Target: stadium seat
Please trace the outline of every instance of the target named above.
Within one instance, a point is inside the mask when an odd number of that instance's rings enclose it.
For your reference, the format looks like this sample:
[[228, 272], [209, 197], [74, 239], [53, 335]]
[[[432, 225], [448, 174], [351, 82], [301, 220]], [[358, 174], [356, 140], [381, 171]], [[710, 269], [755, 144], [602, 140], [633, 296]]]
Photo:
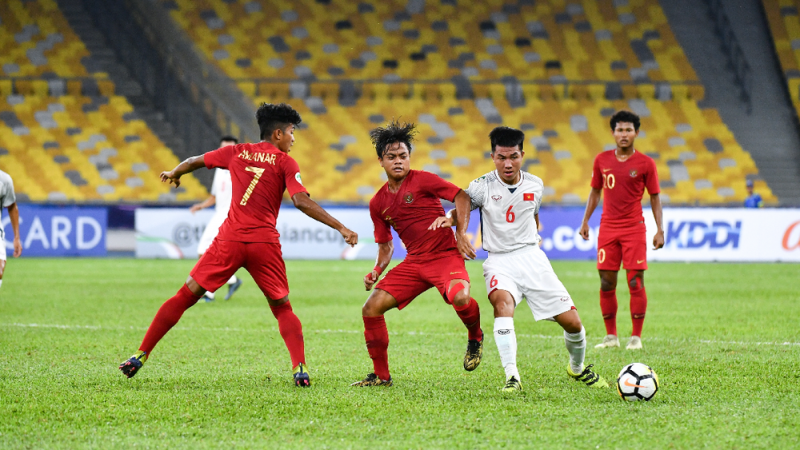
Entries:
[[[0, 156], [0, 164], [5, 168], [13, 171], [16, 190], [32, 201], [95, 201], [99, 200], [158, 201], [159, 196], [169, 192], [169, 187], [159, 182], [158, 175], [161, 170], [176, 166], [179, 162], [173, 153], [165, 147], [141, 120], [125, 120], [124, 115], [133, 109], [124, 97], [92, 97], [31, 95], [17, 98], [12, 105], [7, 98], [0, 99], [0, 109], [3, 113], [0, 123], [0, 139], [8, 153]], [[177, 197], [181, 199], [199, 199], [206, 195], [204, 187], [193, 177], [186, 178]], [[39, 176], [44, 172], [46, 177]]]
[[[622, 81], [631, 80], [631, 69], [638, 69], [653, 81], [696, 81], [697, 77], [671, 31], [661, 8], [645, 0], [629, 0], [616, 6], [576, 3], [578, 14], [567, 14], [562, 0], [526, 2], [511, 8], [502, 0], [479, 2], [426, 2], [412, 14], [407, 11], [408, 1], [390, 0], [379, 3], [337, 3], [302, 0], [289, 4], [275, 0], [253, 4], [216, 0], [181, 1], [159, 0], [170, 5], [171, 15], [206, 55], [232, 78], [284, 78], [313, 76], [317, 79], [413, 79], [422, 74], [429, 78], [450, 79], [455, 76], [465, 76], [471, 80], [496, 79], [526, 73], [526, 79], [608, 80], [608, 68], [616, 62], [613, 78]], [[249, 63], [243, 70], [240, 62], [245, 60]], [[279, 17], [266, 11], [280, 12]]]

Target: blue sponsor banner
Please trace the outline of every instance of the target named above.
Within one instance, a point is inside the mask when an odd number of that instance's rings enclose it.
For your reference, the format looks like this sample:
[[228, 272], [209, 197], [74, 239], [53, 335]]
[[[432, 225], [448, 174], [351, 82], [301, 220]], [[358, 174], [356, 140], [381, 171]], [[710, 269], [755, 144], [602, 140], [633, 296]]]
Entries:
[[[20, 216], [20, 236], [23, 249], [23, 256], [106, 256], [107, 208], [52, 207], [24, 204], [20, 204], [19, 208]], [[2, 222], [6, 248], [9, 255], [13, 252], [14, 235], [7, 212], [3, 212]]]
[[600, 225], [601, 207], [597, 208], [589, 221], [589, 240], [584, 240], [579, 234], [580, 227], [585, 211], [584, 207], [541, 207], [539, 214], [539, 218], [542, 225], [540, 232], [542, 239], [542, 247], [549, 259], [586, 260], [595, 260], [597, 256], [597, 237]]

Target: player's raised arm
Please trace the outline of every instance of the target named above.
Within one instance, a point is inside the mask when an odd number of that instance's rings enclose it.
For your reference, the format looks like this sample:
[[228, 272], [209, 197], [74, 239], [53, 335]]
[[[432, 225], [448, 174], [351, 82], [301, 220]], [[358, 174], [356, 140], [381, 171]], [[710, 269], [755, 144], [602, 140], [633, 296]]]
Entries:
[[601, 189], [595, 188], [593, 187], [590, 193], [587, 203], [584, 216], [582, 222], [579, 233], [584, 240], [589, 240], [589, 220], [596, 208], [599, 203], [601, 196]]
[[175, 185], [176, 188], [180, 186], [180, 178], [184, 175], [192, 172], [198, 169], [206, 167], [204, 160], [204, 155], [199, 155], [188, 158], [182, 162], [171, 171], [165, 171], [160, 174], [160, 178], [162, 182], [167, 182]]
[[346, 243], [354, 247], [358, 242], [358, 234], [347, 228], [309, 197], [307, 193], [303, 192], [298, 192], [292, 196], [292, 200], [295, 207], [308, 216], [340, 232]]

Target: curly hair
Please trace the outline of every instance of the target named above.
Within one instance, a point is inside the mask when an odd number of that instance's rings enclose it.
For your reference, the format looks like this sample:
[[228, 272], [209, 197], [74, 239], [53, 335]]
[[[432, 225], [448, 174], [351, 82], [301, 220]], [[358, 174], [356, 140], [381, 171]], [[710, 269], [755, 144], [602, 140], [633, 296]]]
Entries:
[[522, 151], [525, 137], [524, 133], [520, 130], [504, 126], [494, 128], [490, 133], [489, 136], [491, 143], [491, 152], [495, 151], [496, 146], [509, 147], [513, 147], [518, 146], [519, 150]]
[[617, 123], [623, 122], [630, 123], [634, 124], [634, 128], [638, 133], [640, 126], [640, 117], [632, 112], [623, 110], [617, 112], [611, 117], [610, 122], [610, 126], [612, 131], [614, 131], [616, 127]]
[[404, 143], [410, 154], [412, 147], [411, 145], [417, 132], [414, 123], [403, 123], [393, 120], [390, 124], [385, 127], [379, 127], [370, 131], [370, 137], [379, 158], [382, 158], [385, 151], [388, 146], [395, 143]]
[[270, 136], [275, 129], [285, 129], [290, 123], [298, 127], [302, 120], [298, 112], [289, 105], [285, 103], [276, 104], [262, 103], [259, 107], [256, 113], [256, 117], [260, 130], [260, 138], [263, 140]]

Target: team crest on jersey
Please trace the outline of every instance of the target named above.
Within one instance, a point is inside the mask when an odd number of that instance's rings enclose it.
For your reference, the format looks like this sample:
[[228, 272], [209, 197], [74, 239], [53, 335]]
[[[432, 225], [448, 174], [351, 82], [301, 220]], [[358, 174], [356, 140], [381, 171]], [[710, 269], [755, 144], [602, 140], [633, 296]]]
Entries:
[[498, 195], [494, 195], [490, 197], [495, 201], [500, 201], [502, 198], [502, 196]]
[[405, 194], [404, 199], [407, 204], [411, 204], [413, 202], [414, 198], [413, 199], [413, 194], [409, 192]]
[[637, 170], [633, 169], [632, 171], [631, 169], [629, 173], [631, 177], [636, 177], [637, 175]]

